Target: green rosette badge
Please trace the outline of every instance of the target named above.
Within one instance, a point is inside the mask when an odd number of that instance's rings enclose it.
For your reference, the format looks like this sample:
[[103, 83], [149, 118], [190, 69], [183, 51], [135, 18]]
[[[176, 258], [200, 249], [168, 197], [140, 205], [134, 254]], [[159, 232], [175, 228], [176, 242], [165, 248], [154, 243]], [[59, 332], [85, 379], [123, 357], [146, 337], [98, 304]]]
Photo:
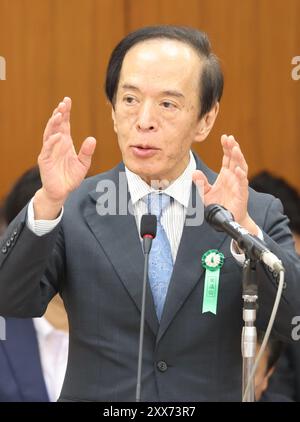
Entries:
[[203, 298], [202, 313], [210, 312], [216, 315], [218, 296], [219, 283], [220, 271], [224, 263], [224, 256], [221, 252], [217, 250], [211, 249], [206, 252], [202, 257], [202, 265], [206, 271], [205, 272], [204, 294]]

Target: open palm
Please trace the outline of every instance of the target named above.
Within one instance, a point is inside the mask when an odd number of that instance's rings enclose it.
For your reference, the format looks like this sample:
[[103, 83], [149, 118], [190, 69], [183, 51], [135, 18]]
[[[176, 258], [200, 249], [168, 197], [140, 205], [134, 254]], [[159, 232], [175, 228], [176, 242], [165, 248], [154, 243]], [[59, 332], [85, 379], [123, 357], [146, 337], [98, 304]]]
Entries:
[[54, 201], [59, 201], [64, 202], [70, 192], [78, 187], [86, 175], [91, 163], [91, 159], [95, 148], [96, 142], [94, 138], [89, 137], [84, 141], [78, 154], [76, 153], [70, 132], [70, 122], [71, 98], [65, 97], [55, 110], [48, 122], [44, 133], [42, 150], [38, 158], [38, 162], [42, 180], [43, 188], [48, 198]]
[[232, 136], [222, 135], [221, 140], [224, 154], [223, 156], [222, 167], [218, 176], [214, 184], [210, 184], [202, 171], [196, 170], [193, 175], [193, 179], [201, 194], [203, 190], [204, 205], [207, 206], [214, 203], [221, 205], [228, 209], [233, 215], [236, 221], [242, 225], [247, 218], [248, 188], [248, 178], [247, 180], [248, 167], [243, 155], [238, 144]]

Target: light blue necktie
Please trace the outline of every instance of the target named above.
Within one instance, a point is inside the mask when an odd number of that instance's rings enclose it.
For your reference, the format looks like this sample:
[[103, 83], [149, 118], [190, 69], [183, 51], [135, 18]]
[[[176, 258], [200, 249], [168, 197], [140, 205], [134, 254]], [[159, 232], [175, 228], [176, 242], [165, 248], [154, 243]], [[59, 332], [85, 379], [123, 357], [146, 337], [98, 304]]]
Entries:
[[170, 196], [166, 194], [151, 193], [147, 195], [146, 199], [149, 213], [156, 215], [157, 219], [157, 233], [155, 238], [153, 241], [149, 257], [149, 263], [148, 276], [154, 300], [155, 307], [158, 319], [160, 321], [172, 272], [173, 268], [173, 262], [169, 240], [161, 223], [161, 218], [163, 210], [170, 204]]

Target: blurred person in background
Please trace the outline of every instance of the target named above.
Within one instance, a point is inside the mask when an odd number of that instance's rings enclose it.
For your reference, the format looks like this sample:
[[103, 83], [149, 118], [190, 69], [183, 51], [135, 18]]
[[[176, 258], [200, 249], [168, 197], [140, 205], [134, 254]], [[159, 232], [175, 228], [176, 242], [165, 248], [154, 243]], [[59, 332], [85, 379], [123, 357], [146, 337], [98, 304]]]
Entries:
[[[68, 322], [63, 303], [59, 295], [56, 295], [49, 304], [44, 317], [30, 319], [6, 318], [6, 341], [0, 341], [0, 402], [24, 402], [31, 401], [35, 402], [56, 401], [60, 393], [66, 369], [68, 350]], [[2, 221], [3, 229], [13, 220], [41, 186], [41, 181], [38, 167], [34, 167], [26, 172], [17, 182], [2, 204], [0, 212], [0, 231]]]
[[249, 182], [250, 186], [258, 192], [268, 193], [280, 199], [283, 205], [285, 213], [289, 219], [289, 225], [294, 238], [296, 251], [300, 256], [300, 197], [299, 192], [282, 178], [273, 175], [267, 171], [262, 171], [252, 178]]
[[[280, 341], [275, 339], [271, 336], [268, 341], [266, 349], [261, 359], [255, 374], [255, 395], [256, 401], [266, 401], [263, 393], [267, 390], [271, 377], [275, 370], [278, 361], [284, 349], [285, 345], [284, 343]], [[264, 335], [265, 333], [259, 330], [258, 329], [257, 338], [257, 355], [263, 341]], [[274, 401], [290, 401], [288, 400], [284, 400], [279, 394], [276, 398], [275, 394], [273, 397]]]
[[[262, 397], [262, 401], [300, 401], [300, 341], [296, 341], [287, 345], [270, 380], [269, 385]], [[268, 193], [280, 199], [283, 205], [285, 213], [289, 219], [289, 225], [293, 235], [295, 243], [295, 248], [298, 254], [300, 254], [300, 196], [296, 189], [286, 182], [283, 178], [277, 177], [266, 171], [262, 171], [249, 181], [250, 186], [258, 192]], [[291, 324], [291, 332], [293, 327]]]

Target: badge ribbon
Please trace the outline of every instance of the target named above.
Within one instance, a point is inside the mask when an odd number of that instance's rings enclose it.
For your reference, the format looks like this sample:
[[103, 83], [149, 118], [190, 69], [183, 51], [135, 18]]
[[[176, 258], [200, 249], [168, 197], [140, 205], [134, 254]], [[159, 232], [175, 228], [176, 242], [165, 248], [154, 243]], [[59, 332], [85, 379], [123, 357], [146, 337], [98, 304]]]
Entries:
[[206, 271], [205, 272], [204, 297], [203, 298], [202, 313], [210, 312], [216, 315], [218, 297], [218, 293], [220, 272], [224, 262], [224, 255], [217, 250], [208, 250], [202, 257], [202, 265]]

